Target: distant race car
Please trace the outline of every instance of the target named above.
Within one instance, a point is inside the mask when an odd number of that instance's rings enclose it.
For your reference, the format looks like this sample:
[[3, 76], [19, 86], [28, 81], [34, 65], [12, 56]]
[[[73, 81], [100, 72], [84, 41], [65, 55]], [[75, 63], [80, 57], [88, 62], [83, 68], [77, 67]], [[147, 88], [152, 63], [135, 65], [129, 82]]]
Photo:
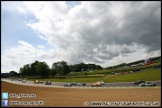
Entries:
[[38, 83], [43, 83], [43, 81], [38, 81]]
[[35, 79], [34, 84], [38, 84], [38, 80], [36, 80]]
[[22, 80], [23, 83], [26, 83], [26, 80]]
[[152, 82], [147, 82], [139, 84], [139, 86], [156, 86], [156, 84]]
[[45, 81], [45, 85], [51, 85], [52, 84], [51, 81], [47, 81], [46, 83]]
[[34, 84], [43, 83], [43, 81], [36, 80], [35, 79]]
[[68, 84], [64, 84], [64, 87], [71, 87], [73, 85], [70, 83], [66, 83]]
[[105, 85], [105, 82], [101, 81], [98, 82], [102, 85]]
[[101, 86], [101, 83], [99, 82], [95, 83], [94, 84], [93, 82], [92, 87], [95, 86]]
[[75, 82], [70, 82], [71, 85], [77, 85], [77, 83]]
[[21, 79], [18, 79], [18, 81], [21, 81]]
[[142, 80], [140, 80], [138, 81], [133, 83], [133, 85], [144, 83], [146, 82]]
[[79, 83], [76, 85], [81, 86], [86, 86], [86, 83]]

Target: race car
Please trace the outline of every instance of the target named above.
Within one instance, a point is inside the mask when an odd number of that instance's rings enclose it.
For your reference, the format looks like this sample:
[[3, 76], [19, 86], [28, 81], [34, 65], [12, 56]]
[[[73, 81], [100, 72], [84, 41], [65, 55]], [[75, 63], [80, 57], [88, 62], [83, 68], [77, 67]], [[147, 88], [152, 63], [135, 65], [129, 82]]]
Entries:
[[71, 85], [77, 85], [77, 83], [75, 82], [70, 82]]
[[38, 84], [38, 80], [36, 80], [35, 79], [34, 84]]
[[18, 81], [23, 81], [20, 79], [18, 79]]
[[43, 83], [43, 81], [38, 81], [38, 83]]
[[51, 85], [53, 83], [51, 81], [47, 81], [46, 83], [45, 81], [45, 85]]
[[86, 83], [77, 83], [78, 86], [86, 86]]
[[98, 82], [102, 85], [105, 85], [105, 82], [101, 81]]
[[139, 86], [156, 86], [156, 84], [152, 82], [147, 82], [139, 84]]
[[22, 80], [23, 83], [26, 83], [26, 80]]
[[101, 83], [99, 82], [95, 82], [97, 83], [94, 83], [93, 82], [92, 87], [95, 86], [101, 86]]
[[67, 83], [67, 84], [62, 85], [65, 87], [71, 87], [73, 85], [71, 83]]
[[34, 84], [43, 83], [43, 81], [36, 80], [35, 79]]

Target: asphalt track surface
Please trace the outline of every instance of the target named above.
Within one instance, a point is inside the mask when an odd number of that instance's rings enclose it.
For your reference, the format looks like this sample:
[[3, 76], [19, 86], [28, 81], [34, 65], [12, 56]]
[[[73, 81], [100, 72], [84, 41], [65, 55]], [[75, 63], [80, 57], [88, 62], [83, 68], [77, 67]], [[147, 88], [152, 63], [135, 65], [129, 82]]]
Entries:
[[[130, 88], [134, 87], [133, 88], [135, 87], [136, 89], [137, 87], [144, 88], [139, 86], [140, 85], [133, 85], [134, 82], [125, 82], [109, 83], [105, 83], [105, 85], [103, 85], [100, 87], [92, 87], [92, 84], [94, 83], [86, 83], [86, 86], [82, 86], [74, 85], [70, 87], [64, 87], [64, 84], [68, 84], [65, 82], [52, 82], [52, 84], [50, 85], [45, 85], [45, 82], [36, 84], [34, 84], [34, 81], [28, 81], [27, 79], [26, 83], [24, 83], [21, 81], [12, 81], [9, 79], [1, 79], [1, 81], [9, 82], [10, 83], [23, 85], [36, 86], [51, 87], [66, 88], [127, 88], [132, 87]], [[161, 80], [157, 81], [150, 81], [148, 82], [153, 82], [157, 85], [155, 86], [150, 86], [153, 87], [161, 87]], [[147, 87], [149, 86], [144, 86]]]

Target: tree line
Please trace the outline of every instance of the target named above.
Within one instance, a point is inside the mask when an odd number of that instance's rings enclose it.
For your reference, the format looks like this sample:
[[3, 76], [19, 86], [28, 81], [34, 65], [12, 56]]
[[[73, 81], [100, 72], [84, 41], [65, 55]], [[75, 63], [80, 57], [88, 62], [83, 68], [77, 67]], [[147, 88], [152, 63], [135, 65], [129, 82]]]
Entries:
[[19, 71], [20, 75], [24, 77], [29, 76], [39, 76], [43, 78], [48, 78], [49, 76], [53, 76], [53, 77], [57, 75], [57, 74], [61, 77], [59, 78], [63, 77], [72, 71], [77, 72], [91, 70], [102, 69], [102, 67], [98, 65], [92, 64], [86, 64], [82, 63], [73, 65], [68, 65], [67, 62], [63, 61], [61, 61], [53, 63], [51, 69], [46, 62], [40, 62], [36, 60], [36, 61], [30, 64], [27, 64], [22, 67], [21, 66]]

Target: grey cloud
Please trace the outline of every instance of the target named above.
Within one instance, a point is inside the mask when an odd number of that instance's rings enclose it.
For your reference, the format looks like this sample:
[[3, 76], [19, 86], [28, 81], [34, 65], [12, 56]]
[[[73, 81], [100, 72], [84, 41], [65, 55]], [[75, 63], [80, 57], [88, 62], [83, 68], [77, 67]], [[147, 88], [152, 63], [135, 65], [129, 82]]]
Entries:
[[[65, 20], [65, 25], [61, 26], [61, 28], [51, 21], [52, 28], [50, 33], [48, 32], [44, 32], [46, 36], [50, 39], [49, 43], [57, 45], [57, 47], [65, 51], [65, 50], [70, 51], [66, 54], [70, 56], [66, 59], [73, 63], [76, 62], [89, 61], [93, 62], [102, 63], [112, 59], [120, 55], [125, 56], [129, 56], [127, 55], [136, 51], [130, 47], [135, 43], [143, 48], [145, 48], [148, 53], [151, 52], [156, 51], [161, 49], [160, 43], [161, 37], [161, 17], [160, 13], [161, 11], [161, 7], [160, 2], [142, 2], [88, 2], [86, 7], [86, 2], [83, 3], [84, 5], [81, 4], [80, 10], [76, 10], [75, 14], [70, 13], [70, 14], [67, 13]], [[70, 9], [71, 13], [73, 9], [78, 9], [76, 5], [74, 8]], [[116, 8], [120, 15], [114, 13]], [[121, 6], [122, 11], [118, 9], [117, 5]], [[112, 48], [107, 48], [108, 45]], [[98, 51], [94, 52], [94, 50], [95, 49]], [[38, 32], [43, 32], [42, 30]]]
[[[128, 44], [131, 42], [135, 42], [142, 45], [148, 49], [147, 51], [149, 52], [159, 50], [161, 46], [160, 47], [161, 33], [161, 25], [160, 27], [161, 21], [157, 19], [161, 18], [160, 17], [160, 13], [159, 15], [154, 14], [157, 13], [155, 12], [159, 13], [159, 8], [161, 8], [159, 2], [152, 4], [154, 3], [149, 3], [148, 6], [143, 7], [142, 10], [138, 10], [138, 5], [139, 7], [145, 4], [145, 2], [142, 3], [134, 6], [132, 2], [132, 8], [134, 9], [133, 11], [130, 7], [130, 11], [128, 11], [126, 16], [124, 18], [124, 25], [122, 29], [120, 30], [122, 35], [123, 34], [124, 34], [123, 37], [127, 37], [126, 41], [124, 41], [127, 45]], [[118, 41], [122, 43], [123, 41]]]

